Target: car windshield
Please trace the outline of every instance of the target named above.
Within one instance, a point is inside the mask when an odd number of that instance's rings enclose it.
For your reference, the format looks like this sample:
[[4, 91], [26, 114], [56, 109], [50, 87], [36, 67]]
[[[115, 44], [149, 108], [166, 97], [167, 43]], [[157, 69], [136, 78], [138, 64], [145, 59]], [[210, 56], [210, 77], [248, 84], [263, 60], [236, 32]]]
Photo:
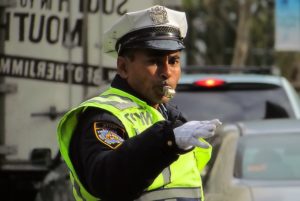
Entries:
[[209, 91], [191, 90], [187, 91], [179, 90], [171, 101], [178, 106], [181, 111], [186, 115], [189, 120], [200, 120], [217, 118], [224, 122], [231, 122], [249, 120], [286, 117], [294, 117], [294, 115], [290, 102], [282, 88], [273, 88], [240, 90], [239, 89], [233, 90], [217, 90]]
[[300, 140], [300, 134], [286, 134], [284, 135], [258, 135], [243, 137], [239, 140], [236, 158], [235, 172], [235, 176], [241, 178], [247, 179], [272, 180], [300, 180], [300, 148], [299, 144]]

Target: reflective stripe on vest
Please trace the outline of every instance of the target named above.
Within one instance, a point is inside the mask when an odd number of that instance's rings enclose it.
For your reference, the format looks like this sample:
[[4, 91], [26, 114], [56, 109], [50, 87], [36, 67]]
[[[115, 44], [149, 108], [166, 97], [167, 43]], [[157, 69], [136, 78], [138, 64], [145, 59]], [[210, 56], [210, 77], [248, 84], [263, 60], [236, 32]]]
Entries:
[[[84, 104], [87, 103], [95, 103], [106, 104], [111, 105], [119, 109], [120, 110], [124, 110], [133, 107], [139, 107], [139, 105], [134, 102], [130, 101], [130, 99], [115, 95], [104, 95], [106, 96], [102, 96], [96, 97], [94, 98], [84, 102]], [[118, 98], [124, 102], [117, 101], [112, 101], [108, 100], [109, 96], [110, 98], [113, 97]]]
[[166, 167], [162, 172], [162, 174], [164, 182], [164, 186], [170, 183], [171, 183], [171, 174], [170, 167]]
[[185, 198], [185, 200], [191, 199], [195, 201], [200, 201], [201, 199], [201, 189], [199, 188], [173, 188], [169, 189], [161, 189], [148, 192], [141, 196], [139, 199], [135, 200], [136, 201], [147, 201], [166, 200], [173, 199], [177, 201], [178, 200]]

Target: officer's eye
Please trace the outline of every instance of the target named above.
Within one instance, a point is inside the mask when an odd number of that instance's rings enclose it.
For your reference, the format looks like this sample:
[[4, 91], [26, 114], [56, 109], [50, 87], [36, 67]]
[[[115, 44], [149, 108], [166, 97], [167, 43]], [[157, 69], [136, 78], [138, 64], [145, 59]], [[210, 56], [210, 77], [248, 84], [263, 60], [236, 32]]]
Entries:
[[168, 59], [168, 63], [171, 65], [175, 65], [180, 63], [180, 58], [178, 57], [171, 57]]

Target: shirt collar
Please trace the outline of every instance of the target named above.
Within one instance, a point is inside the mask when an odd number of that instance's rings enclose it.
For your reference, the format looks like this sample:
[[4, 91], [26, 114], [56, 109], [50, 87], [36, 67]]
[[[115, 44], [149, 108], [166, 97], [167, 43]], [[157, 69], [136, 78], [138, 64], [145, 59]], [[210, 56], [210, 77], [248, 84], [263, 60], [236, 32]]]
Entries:
[[[144, 101], [145, 101], [148, 105], [150, 101], [143, 97], [132, 89], [129, 85], [125, 79], [121, 78], [121, 76], [117, 74], [116, 75], [113, 80], [111, 84], [112, 87], [119, 89], [132, 95]], [[160, 104], [158, 108], [158, 110], [162, 113], [165, 118], [167, 118], [167, 108], [163, 105], [165, 104]]]

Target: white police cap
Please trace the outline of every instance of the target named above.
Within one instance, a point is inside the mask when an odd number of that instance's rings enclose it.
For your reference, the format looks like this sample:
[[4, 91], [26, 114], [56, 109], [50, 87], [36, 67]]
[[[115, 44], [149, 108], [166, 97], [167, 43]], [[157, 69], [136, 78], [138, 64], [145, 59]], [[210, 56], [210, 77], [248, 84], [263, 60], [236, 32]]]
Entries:
[[104, 33], [104, 52], [116, 57], [122, 50], [129, 48], [141, 48], [161, 50], [179, 50], [184, 49], [183, 39], [185, 38], [187, 31], [187, 22], [185, 13], [167, 8], [163, 6], [157, 5], [146, 9], [134, 12], [125, 13], [109, 30]]

